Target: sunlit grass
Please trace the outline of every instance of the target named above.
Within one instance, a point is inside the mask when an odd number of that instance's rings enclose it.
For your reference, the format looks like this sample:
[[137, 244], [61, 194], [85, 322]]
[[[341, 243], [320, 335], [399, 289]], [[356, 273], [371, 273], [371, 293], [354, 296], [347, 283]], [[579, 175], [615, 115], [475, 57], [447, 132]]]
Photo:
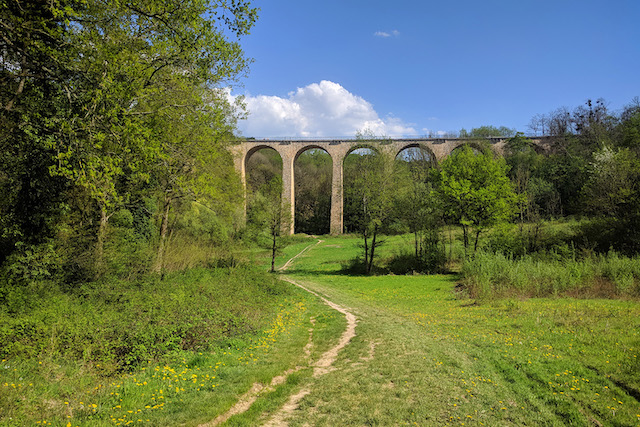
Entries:
[[[334, 341], [344, 326], [344, 320], [310, 294], [287, 284], [289, 291], [283, 293], [268, 323], [257, 332], [245, 332], [209, 343], [206, 351], [175, 351], [131, 367], [131, 372], [118, 374], [88, 359], [75, 362], [45, 350], [40, 358], [11, 358], [2, 360], [0, 367], [0, 424], [11, 426], [36, 425], [82, 425], [99, 426], [106, 425], [195, 425], [210, 421], [230, 408], [241, 394], [247, 391], [254, 382], [269, 384], [272, 378], [288, 370], [308, 363], [303, 350], [309, 339], [309, 328], [314, 327], [312, 357], [316, 357]], [[275, 389], [272, 396], [282, 395], [284, 399], [295, 378], [309, 376], [310, 368]], [[264, 411], [275, 410], [279, 400], [271, 397], [258, 404]], [[243, 305], [226, 298], [222, 301], [227, 310], [236, 312]], [[259, 417], [259, 413], [250, 413], [242, 417], [249, 419]], [[256, 316], [257, 312], [247, 311], [243, 315]], [[176, 297], [181, 293], [176, 288]]]
[[[3, 360], [0, 366], [0, 424], [11, 426], [34, 425], [196, 425], [210, 421], [228, 410], [256, 381], [268, 386], [272, 378], [298, 366], [285, 383], [263, 393], [247, 412], [228, 419], [227, 425], [259, 425], [285, 403], [288, 397], [303, 387], [312, 391], [301, 402], [289, 425], [640, 425], [640, 304], [634, 300], [511, 297], [485, 300], [479, 304], [457, 289], [458, 275], [350, 276], [344, 273], [345, 262], [359, 254], [359, 240], [356, 236], [324, 237], [319, 245], [315, 239], [300, 237], [285, 249], [277, 261], [277, 266], [309, 246], [285, 274], [347, 308], [358, 316], [357, 336], [340, 353], [333, 372], [314, 379], [303, 350], [309, 339], [309, 328], [314, 328], [310, 360], [315, 360], [333, 344], [345, 328], [344, 317], [322, 304], [317, 298], [295, 287], [283, 295], [267, 323], [257, 331], [220, 339], [206, 351], [176, 351], [119, 374], [90, 362], [73, 362], [47, 352], [47, 357]], [[411, 243], [409, 236], [393, 236], [379, 249], [383, 260]], [[255, 251], [256, 264], [269, 266]], [[56, 338], [52, 335], [48, 345], [54, 346]]]
[[[354, 253], [352, 242], [345, 238], [328, 239], [298, 261], [299, 280], [347, 306], [361, 318], [358, 334], [341, 359], [341, 374], [321, 379], [316, 392], [306, 397], [292, 425], [332, 425], [336, 423], [356, 425], [568, 425], [638, 425], [640, 421], [640, 303], [628, 300], [558, 298], [504, 299], [479, 305], [456, 292], [456, 276], [394, 276], [350, 277], [339, 274], [339, 259]], [[375, 358], [364, 363], [370, 343], [375, 343]]]

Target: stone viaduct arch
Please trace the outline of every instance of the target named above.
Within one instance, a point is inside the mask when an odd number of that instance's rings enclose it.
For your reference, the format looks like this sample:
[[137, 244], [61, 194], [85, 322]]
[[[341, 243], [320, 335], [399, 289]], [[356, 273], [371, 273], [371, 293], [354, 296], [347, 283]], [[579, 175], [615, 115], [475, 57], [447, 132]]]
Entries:
[[[420, 147], [425, 149], [435, 157], [435, 161], [439, 163], [458, 147], [476, 141], [471, 139], [441, 139], [426, 138], [422, 139], [386, 139], [364, 141], [360, 140], [245, 140], [231, 146], [230, 149], [234, 157], [235, 166], [241, 178], [246, 194], [246, 168], [249, 157], [257, 151], [263, 148], [271, 148], [278, 152], [282, 159], [283, 203], [290, 207], [292, 219], [290, 229], [284, 231], [290, 234], [294, 232], [295, 195], [294, 190], [294, 163], [298, 156], [306, 150], [314, 148], [320, 149], [328, 153], [332, 160], [332, 184], [330, 226], [330, 234], [341, 234], [343, 230], [343, 163], [346, 156], [355, 149], [368, 146], [384, 154], [395, 156], [405, 149], [412, 147]], [[502, 154], [508, 138], [486, 138], [490, 148], [497, 154]], [[536, 145], [544, 145], [541, 138], [531, 138]]]

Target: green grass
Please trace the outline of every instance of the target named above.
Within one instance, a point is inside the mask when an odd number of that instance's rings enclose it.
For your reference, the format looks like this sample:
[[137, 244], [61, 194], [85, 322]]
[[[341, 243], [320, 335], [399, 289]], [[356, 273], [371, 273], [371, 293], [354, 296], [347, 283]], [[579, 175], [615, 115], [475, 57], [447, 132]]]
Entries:
[[[327, 348], [344, 327], [345, 320], [308, 293], [276, 280], [274, 276], [241, 268], [212, 270], [200, 269], [168, 275], [164, 281], [103, 283], [87, 285], [71, 293], [50, 292], [48, 300], [40, 300], [29, 310], [11, 315], [2, 312], [2, 332], [11, 338], [2, 341], [3, 356], [0, 371], [0, 425], [14, 426], [33, 425], [125, 425], [129, 423], [153, 425], [197, 424], [210, 421], [228, 409], [255, 382], [269, 383], [271, 378], [302, 363], [303, 351], [309, 336], [310, 318], [314, 319], [314, 357]], [[268, 398], [261, 404], [264, 409], [277, 408], [278, 399]], [[292, 379], [272, 393], [287, 395]], [[297, 373], [298, 378], [310, 375], [308, 370]]]
[[603, 255], [593, 255], [580, 259], [571, 257], [559, 259], [555, 259], [548, 256], [527, 255], [520, 258], [513, 259], [500, 254], [481, 253], [465, 263], [462, 269], [463, 282], [472, 297], [484, 300], [508, 296], [546, 296], [569, 295], [583, 298], [587, 297], [636, 298], [640, 297], [640, 257], [629, 258], [621, 256], [613, 252]]
[[[299, 259], [289, 274], [355, 312], [360, 319], [357, 336], [342, 354], [339, 363], [340, 373], [321, 378], [302, 402], [302, 410], [297, 412], [292, 425], [463, 425], [639, 425], [640, 419], [640, 304], [631, 300], [555, 298], [504, 299], [480, 305], [456, 293], [456, 276], [391, 276], [351, 277], [340, 274], [340, 260], [354, 255], [354, 239], [344, 238], [328, 239]], [[367, 360], [371, 343], [375, 343], [374, 359]]]
[[[314, 379], [303, 352], [314, 318], [312, 361], [334, 344], [346, 326], [344, 317], [299, 288], [277, 284], [275, 294], [264, 293], [272, 309], [250, 314], [259, 296], [235, 289], [232, 281], [215, 292], [222, 282], [200, 269], [200, 283], [188, 273], [167, 276], [173, 285], [141, 287], [151, 308], [155, 297], [159, 306], [179, 312], [186, 305], [169, 303], [172, 298], [184, 303], [197, 294], [200, 286], [227, 311], [237, 310], [239, 299], [249, 303], [242, 318], [254, 319], [253, 327], [236, 334], [219, 337], [206, 348], [178, 349], [130, 366], [130, 371], [118, 373], [112, 367], [102, 368], [97, 360], [65, 357], [57, 335], [47, 328], [41, 356], [6, 356], [0, 366], [0, 424], [9, 426], [30, 425], [195, 425], [212, 420], [229, 409], [256, 381], [268, 385], [273, 377], [295, 366], [303, 367], [274, 390], [264, 392], [247, 412], [228, 419], [227, 425], [253, 426], [265, 421], [302, 387], [310, 390], [290, 420], [290, 425], [490, 425], [596, 425], [627, 426], [640, 424], [640, 304], [634, 299], [542, 298], [518, 297], [487, 299], [480, 303], [459, 292], [457, 275], [408, 275], [350, 276], [344, 273], [344, 263], [360, 253], [359, 239], [353, 236], [325, 237], [318, 246], [313, 239], [299, 238], [277, 259], [278, 266], [310, 245], [285, 274], [353, 312], [358, 317], [357, 336], [340, 353], [333, 372]], [[392, 257], [412, 242], [405, 236], [394, 236], [380, 250], [380, 260]], [[130, 298], [138, 291], [133, 286], [101, 292], [104, 296]], [[284, 274], [257, 275], [252, 287]], [[269, 263], [254, 250], [257, 268], [265, 270]], [[88, 288], [94, 300], [100, 288]], [[169, 318], [159, 324], [173, 325]]]

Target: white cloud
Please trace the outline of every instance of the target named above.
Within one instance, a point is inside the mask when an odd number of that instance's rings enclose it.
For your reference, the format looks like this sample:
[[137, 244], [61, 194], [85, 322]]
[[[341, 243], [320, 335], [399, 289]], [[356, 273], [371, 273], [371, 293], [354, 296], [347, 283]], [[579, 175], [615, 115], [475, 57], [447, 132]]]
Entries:
[[245, 96], [248, 118], [239, 122], [239, 128], [244, 136], [261, 137], [353, 137], [358, 132], [367, 131], [375, 135], [396, 136], [415, 135], [416, 131], [400, 119], [390, 116], [381, 119], [370, 103], [358, 96], [351, 93], [337, 83], [324, 80], [319, 83], [314, 83], [289, 93], [287, 98], [272, 96]]
[[374, 34], [374, 36], [386, 38], [391, 37], [396, 37], [400, 35], [400, 33], [398, 30], [394, 30], [390, 32], [382, 31], [376, 31]]

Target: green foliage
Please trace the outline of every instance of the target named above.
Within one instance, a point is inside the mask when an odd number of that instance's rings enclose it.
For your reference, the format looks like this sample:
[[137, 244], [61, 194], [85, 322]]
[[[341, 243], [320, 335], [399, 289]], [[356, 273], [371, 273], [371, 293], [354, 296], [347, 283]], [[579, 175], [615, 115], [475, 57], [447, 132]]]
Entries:
[[590, 166], [590, 178], [583, 190], [585, 195], [587, 207], [594, 213], [616, 218], [621, 218], [635, 209], [640, 199], [638, 187], [640, 183], [640, 160], [628, 149], [615, 150], [606, 146], [594, 153], [594, 159]]
[[86, 283], [72, 292], [49, 291], [46, 298], [37, 298], [37, 303], [9, 312], [5, 307], [0, 313], [2, 327], [0, 333], [0, 358], [62, 358], [100, 365], [106, 373], [130, 368], [142, 361], [151, 360], [180, 349], [202, 351], [210, 348], [219, 340], [253, 332], [264, 326], [280, 298], [288, 292], [285, 285], [260, 273], [241, 268], [234, 270], [215, 270], [195, 269], [188, 272], [169, 275], [163, 281], [149, 277], [134, 281], [117, 281]]
[[469, 146], [465, 146], [462, 150], [444, 160], [439, 171], [435, 172], [438, 193], [443, 202], [445, 214], [450, 220], [461, 225], [463, 229], [465, 249], [469, 247], [469, 228], [473, 229], [475, 233], [474, 252], [477, 248], [480, 233], [488, 227], [501, 222], [509, 221], [514, 215], [518, 198], [514, 192], [513, 187], [506, 175], [507, 167], [505, 160], [501, 158], [495, 159], [491, 153], [475, 154]]
[[344, 227], [349, 231], [358, 233], [362, 238], [363, 259], [364, 271], [368, 274], [372, 271], [376, 248], [385, 242], [378, 237], [388, 226], [392, 211], [393, 201], [392, 197], [394, 174], [393, 159], [378, 153], [371, 152], [364, 154], [350, 154], [345, 160], [345, 171], [344, 194], [345, 216], [349, 215], [349, 220]]
[[518, 205], [519, 222], [536, 222], [543, 218], [547, 219], [560, 216], [561, 204], [560, 195], [554, 186], [542, 172], [543, 166], [550, 158], [537, 152], [531, 140], [518, 133], [516, 136], [507, 141], [505, 157], [508, 167], [509, 165], [508, 175], [514, 185], [514, 189], [520, 197]]
[[282, 176], [282, 160], [279, 154], [274, 149], [261, 149], [252, 154], [247, 160], [247, 192], [251, 194], [257, 191], [277, 176]]
[[588, 211], [593, 216], [593, 220], [582, 228], [582, 236], [584, 240], [593, 244], [594, 248], [601, 252], [606, 251], [611, 247], [629, 254], [639, 253], [640, 249], [640, 236], [637, 231], [637, 227], [640, 222], [640, 160], [636, 154], [629, 149], [614, 149], [606, 146], [594, 153], [594, 159], [590, 166], [589, 178], [583, 188], [584, 203]]
[[55, 283], [62, 275], [59, 255], [51, 243], [45, 243], [38, 245], [26, 245], [19, 242], [17, 250], [12, 253], [0, 271], [0, 310], [4, 310], [8, 313], [16, 313], [37, 306], [41, 298], [45, 298], [51, 289], [55, 290], [57, 287]]
[[290, 207], [285, 205], [282, 200], [282, 180], [278, 175], [261, 187], [257, 192], [253, 194], [248, 211], [248, 221], [250, 234], [255, 240], [258, 245], [271, 250], [271, 264], [270, 271], [275, 273], [275, 259], [279, 251], [289, 244], [289, 233], [291, 221]]
[[621, 122], [619, 127], [620, 137], [619, 146], [632, 149], [637, 153], [640, 151], [640, 98], [636, 97], [632, 104], [628, 105], [622, 113]]
[[516, 130], [502, 126], [498, 127], [492, 126], [481, 126], [477, 128], [472, 128], [469, 132], [464, 128], [460, 130], [459, 135], [460, 138], [479, 138], [502, 137], [511, 137], [516, 134]]
[[328, 153], [318, 149], [312, 149], [304, 152], [296, 159], [295, 170], [295, 222], [296, 232], [302, 232], [310, 234], [328, 234], [330, 229], [331, 194], [332, 182], [332, 160]]
[[[417, 159], [413, 159], [409, 161], [397, 160], [395, 165], [392, 210], [393, 225], [396, 230], [407, 231], [413, 235], [413, 262], [408, 262], [406, 254], [402, 254], [390, 263], [389, 268], [396, 274], [414, 271], [432, 273], [441, 272], [444, 268], [446, 257], [440, 235], [440, 229], [443, 224], [442, 219], [442, 204], [433, 189], [429, 174], [432, 164], [424, 154]], [[404, 264], [407, 270], [402, 271]]]
[[65, 21], [75, 16], [74, 9], [82, 5], [71, 1], [55, 1], [39, 3], [8, 0], [0, 3], [0, 19], [3, 36], [0, 40], [0, 124], [0, 180], [0, 266], [14, 250], [20, 251], [24, 245], [37, 245], [45, 242], [55, 234], [55, 224], [63, 210], [62, 195], [68, 183], [61, 179], [51, 178], [48, 172], [54, 153], [46, 147], [50, 135], [49, 120], [62, 113], [58, 98], [63, 95], [63, 88], [55, 81], [66, 77], [67, 65], [66, 56], [70, 46], [64, 43]]
[[[223, 142], [231, 138], [239, 105], [230, 105], [223, 89], [244, 73], [248, 64], [236, 39], [248, 33], [256, 18], [256, 10], [246, 1], [229, 2], [225, 0], [174, 2], [147, 0], [135, 3], [54, 1], [39, 5], [11, 0], [1, 5], [3, 27], [0, 102], [0, 149], [9, 156], [1, 158], [0, 189], [8, 195], [0, 204], [0, 264], [16, 249], [18, 243], [37, 244], [62, 236], [81, 236], [76, 247], [63, 249], [70, 254], [83, 256], [78, 270], [84, 278], [105, 273], [108, 269], [105, 251], [109, 236], [109, 222], [123, 208], [132, 212], [136, 232], [150, 243], [155, 234], [150, 227], [154, 210], [162, 215], [158, 266], [163, 264], [170, 208], [180, 198], [216, 207], [221, 222], [230, 222], [241, 197], [241, 187]], [[162, 208], [146, 209], [141, 199], [155, 196], [162, 200]], [[73, 245], [72, 240], [63, 237], [63, 246]], [[118, 222], [114, 228], [130, 228]]]
[[400, 253], [393, 256], [386, 263], [382, 271], [388, 271], [394, 274], [406, 274], [415, 273], [434, 274], [443, 273], [447, 258], [445, 250], [445, 246], [438, 232], [436, 230], [424, 234], [420, 243], [421, 247], [421, 252], [417, 258], [415, 254], [403, 249]]
[[620, 257], [616, 252], [580, 259], [563, 256], [559, 259], [529, 255], [516, 259], [504, 255], [480, 252], [472, 259], [465, 262], [462, 269], [462, 281], [471, 297], [483, 300], [501, 298], [508, 296], [542, 297], [567, 295], [583, 297], [614, 297], [627, 296], [636, 297], [640, 296], [640, 259]]

